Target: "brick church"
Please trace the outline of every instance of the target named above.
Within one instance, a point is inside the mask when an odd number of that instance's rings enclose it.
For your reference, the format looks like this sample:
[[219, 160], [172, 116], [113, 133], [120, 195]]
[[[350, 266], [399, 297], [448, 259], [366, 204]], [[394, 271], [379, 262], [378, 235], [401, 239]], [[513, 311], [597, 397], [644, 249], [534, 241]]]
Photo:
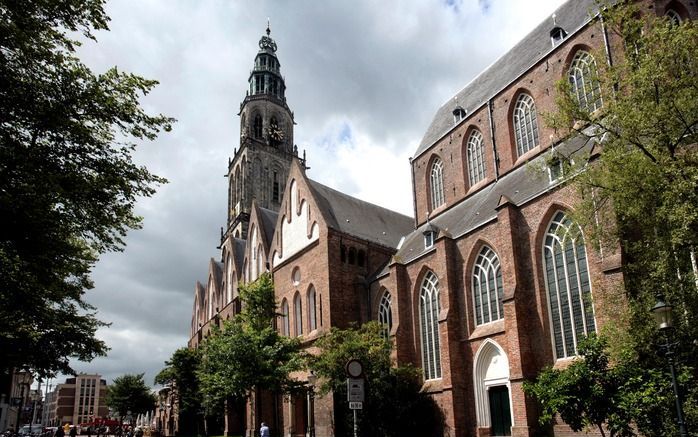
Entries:
[[[196, 283], [189, 346], [196, 347], [214, 326], [240, 312], [238, 284], [254, 281], [263, 271], [272, 273], [280, 313], [276, 328], [284, 335], [299, 337], [308, 348], [331, 327], [376, 320], [383, 324], [394, 342], [396, 363], [412, 363], [423, 370], [423, 389], [441, 406], [449, 436], [532, 436], [538, 431], [536, 401], [524, 396], [522, 384], [548, 365], [562, 367], [576, 356], [577, 338], [596, 331], [613, 315], [605, 311], [603, 290], [622, 281], [620, 253], [594, 250], [567, 214], [575, 207], [576, 190], [564, 184], [564, 169], [554, 158], [556, 152], [593, 151], [596, 145], [580, 136], [561, 140], [543, 123], [540, 114], [554, 110], [555, 82], [567, 78], [580, 103], [591, 111], [602, 107], [604, 98], [592, 74], [599, 64], [612, 64], [620, 43], [599, 18], [593, 0], [570, 0], [439, 108], [411, 160], [414, 219], [355, 198], [311, 180], [293, 142], [294, 116], [288, 104], [276, 46], [268, 31], [262, 36], [249, 80], [249, 89], [240, 106], [240, 143], [228, 164], [228, 218], [221, 236], [221, 258], [209, 262], [207, 284]], [[333, 398], [253, 396], [249, 402], [277, 409], [271, 428], [285, 436], [333, 436]], [[242, 405], [227, 412], [225, 434], [253, 435], [263, 419], [269, 423], [273, 418], [255, 416], [257, 409]], [[694, 0], [642, 1], [643, 12], [669, 16], [674, 21], [695, 19], [698, 11]], [[554, 427], [556, 436], [572, 433], [563, 423]]]

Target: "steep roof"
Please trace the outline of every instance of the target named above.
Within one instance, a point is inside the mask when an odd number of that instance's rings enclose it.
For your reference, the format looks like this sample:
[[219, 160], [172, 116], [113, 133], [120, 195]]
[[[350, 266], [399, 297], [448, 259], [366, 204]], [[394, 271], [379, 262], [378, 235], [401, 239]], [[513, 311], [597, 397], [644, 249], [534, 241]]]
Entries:
[[551, 43], [550, 31], [555, 27], [559, 27], [565, 30], [569, 36], [587, 24], [596, 13], [595, 0], [568, 0], [555, 11], [555, 25], [551, 18], [546, 19], [511, 49], [492, 64], [440, 107], [427, 130], [414, 156], [416, 158], [429, 148], [437, 141], [455, 127], [453, 111], [457, 106], [461, 106], [470, 114], [483, 105], [518, 77], [547, 56], [554, 48]]
[[271, 242], [271, 238], [273, 238], [275, 228], [278, 216], [278, 212], [273, 211], [259, 206], [257, 206], [259, 213], [260, 226], [262, 227], [263, 231], [263, 235], [265, 240], [264, 243], [265, 248], [268, 248]]
[[323, 216], [327, 222], [327, 226], [335, 230], [387, 247], [396, 248], [402, 236], [412, 231], [414, 227], [414, 219], [404, 215], [350, 196], [328, 187], [308, 178], [308, 182]]
[[[521, 206], [536, 197], [558, 187], [562, 183], [561, 179], [551, 181], [545, 168], [546, 160], [550, 158], [552, 151], [538, 156], [528, 165], [519, 167], [476, 193], [449, 210], [441, 214], [406, 236], [402, 245], [396, 254], [395, 259], [402, 264], [407, 264], [426, 253], [435, 249], [425, 248], [423, 232], [429, 226], [435, 226], [452, 238], [457, 239], [472, 232], [481, 226], [497, 218], [497, 208], [501, 203], [508, 202], [517, 206]], [[577, 135], [556, 146], [554, 150], [564, 156], [572, 155], [580, 157], [591, 150], [594, 141], [583, 135]], [[378, 277], [388, 272], [387, 268], [380, 273]]]

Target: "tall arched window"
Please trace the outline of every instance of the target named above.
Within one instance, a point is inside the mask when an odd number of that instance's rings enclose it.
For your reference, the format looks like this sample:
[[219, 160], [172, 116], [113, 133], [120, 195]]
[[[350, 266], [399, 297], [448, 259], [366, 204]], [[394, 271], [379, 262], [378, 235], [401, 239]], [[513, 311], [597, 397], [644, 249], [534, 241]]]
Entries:
[[477, 325], [489, 323], [503, 318], [503, 307], [502, 302], [503, 294], [502, 275], [499, 261], [497, 256], [491, 248], [484, 246], [480, 252], [473, 269], [472, 284], [475, 317]]
[[421, 285], [419, 309], [420, 313], [420, 334], [422, 353], [422, 364], [425, 380], [441, 378], [440, 344], [438, 322], [438, 317], [440, 309], [439, 298], [438, 280], [436, 276], [433, 272], [428, 272], [425, 277]]
[[303, 333], [302, 303], [300, 294], [296, 293], [294, 300], [294, 307], [295, 329], [295, 335], [298, 336], [302, 335]]
[[432, 164], [430, 175], [431, 189], [431, 206], [432, 210], [441, 206], [444, 202], [443, 169], [443, 164], [440, 159], [436, 158]]
[[579, 50], [576, 54], [570, 66], [568, 77], [573, 95], [575, 96], [581, 109], [590, 112], [596, 111], [602, 107], [602, 102], [600, 84], [597, 77], [597, 70], [595, 61], [591, 54], [583, 50]]
[[676, 10], [672, 9], [668, 9], [666, 12], [666, 15], [671, 22], [673, 24], [677, 26], [681, 24], [682, 20], [681, 16]]
[[226, 285], [226, 294], [227, 292], [226, 304], [232, 301], [233, 295], [233, 274], [232, 261], [232, 257], [228, 254], [226, 261], [226, 278], [227, 276]]
[[288, 300], [284, 299], [281, 306], [281, 315], [282, 321], [281, 325], [282, 335], [286, 336], [290, 336], [290, 326], [289, 313], [289, 309]]
[[532, 97], [526, 94], [521, 94], [518, 98], [515, 105], [513, 113], [513, 122], [517, 148], [517, 153], [519, 157], [539, 145], [539, 140], [536, 110]]
[[262, 134], [263, 128], [262, 118], [260, 115], [256, 115], [254, 119], [253, 132], [254, 137], [257, 138], [262, 138]]
[[577, 355], [578, 338], [596, 331], [590, 284], [584, 240], [579, 226], [575, 224], [562, 212], [558, 212], [554, 217], [545, 236], [544, 251], [544, 264], [551, 324], [556, 357], [558, 359]]
[[469, 137], [467, 144], [467, 157], [469, 177], [469, 182], [471, 186], [476, 184], [485, 178], [486, 173], [485, 169], [483, 141], [481, 133], [475, 129]]
[[378, 319], [383, 328], [383, 337], [388, 338], [389, 337], [392, 327], [391, 295], [389, 291], [385, 290], [380, 300], [378, 312]]
[[315, 289], [312, 285], [308, 291], [307, 299], [308, 313], [309, 330], [311, 331], [317, 329], [317, 320], [316, 297], [316, 293]]

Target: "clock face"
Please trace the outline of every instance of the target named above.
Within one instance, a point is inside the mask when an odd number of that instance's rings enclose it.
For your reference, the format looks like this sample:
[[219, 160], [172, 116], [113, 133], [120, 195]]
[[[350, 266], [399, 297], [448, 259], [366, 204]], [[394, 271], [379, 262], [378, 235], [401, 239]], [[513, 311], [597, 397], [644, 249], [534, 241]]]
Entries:
[[355, 378], [361, 376], [361, 375], [363, 371], [362, 364], [357, 360], [352, 360], [347, 363], [347, 364], [346, 368], [348, 375]]

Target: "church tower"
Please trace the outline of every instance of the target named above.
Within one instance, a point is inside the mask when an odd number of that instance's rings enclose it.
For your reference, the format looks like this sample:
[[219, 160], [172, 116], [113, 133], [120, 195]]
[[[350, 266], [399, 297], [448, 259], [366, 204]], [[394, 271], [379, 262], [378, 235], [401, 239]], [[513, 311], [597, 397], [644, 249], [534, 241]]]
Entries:
[[291, 162], [297, 155], [297, 150], [293, 144], [293, 113], [288, 107], [285, 96], [285, 82], [280, 72], [280, 64], [276, 55], [277, 45], [270, 35], [270, 29], [267, 25], [266, 33], [259, 41], [259, 51], [256, 55], [253, 68], [248, 79], [249, 88], [240, 106], [240, 147], [234, 151], [234, 156], [229, 160], [228, 177], [229, 182], [227, 227], [222, 240], [232, 237], [246, 239], [253, 198], [261, 208], [278, 211]]

